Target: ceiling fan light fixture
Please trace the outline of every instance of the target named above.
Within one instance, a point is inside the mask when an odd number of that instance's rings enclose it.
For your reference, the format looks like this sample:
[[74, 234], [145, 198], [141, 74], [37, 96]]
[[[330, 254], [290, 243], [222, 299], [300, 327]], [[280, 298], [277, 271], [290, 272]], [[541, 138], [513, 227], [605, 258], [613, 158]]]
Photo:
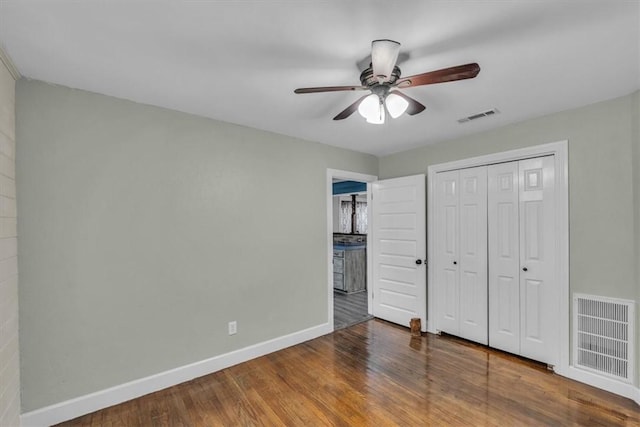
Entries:
[[386, 107], [391, 117], [395, 119], [399, 117], [406, 112], [409, 105], [408, 101], [402, 97], [392, 92], [387, 95], [385, 102]]
[[446, 68], [401, 78], [401, 71], [396, 64], [399, 54], [400, 43], [385, 39], [372, 41], [371, 66], [362, 71], [360, 75], [361, 86], [335, 86], [296, 88], [293, 92], [298, 94], [309, 93], [366, 90], [371, 92], [360, 97], [333, 118], [334, 121], [343, 120], [351, 116], [356, 110], [365, 118], [368, 123], [380, 124], [384, 123], [386, 113], [396, 118], [404, 114], [411, 116], [421, 113], [426, 107], [415, 99], [395, 89], [437, 84], [475, 78], [480, 71], [480, 66], [476, 63], [470, 63]]
[[372, 124], [384, 124], [385, 120], [385, 110], [383, 104], [380, 104], [377, 114], [373, 117], [366, 118], [366, 122]]
[[400, 43], [390, 40], [385, 39], [381, 40], [374, 40], [372, 43], [372, 52], [371, 54], [373, 73], [380, 83], [388, 81], [392, 74], [394, 68], [396, 64], [400, 48]]
[[371, 94], [362, 101], [358, 107], [358, 111], [361, 116], [365, 118], [368, 123], [376, 124], [380, 124], [384, 123], [385, 117], [384, 105], [377, 94]]

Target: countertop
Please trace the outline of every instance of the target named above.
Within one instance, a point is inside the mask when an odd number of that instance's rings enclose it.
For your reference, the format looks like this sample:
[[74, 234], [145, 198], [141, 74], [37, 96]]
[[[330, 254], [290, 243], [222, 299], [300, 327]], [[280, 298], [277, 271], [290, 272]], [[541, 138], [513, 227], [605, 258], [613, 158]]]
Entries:
[[362, 249], [366, 249], [366, 245], [361, 242], [354, 242], [352, 243], [343, 243], [335, 244], [334, 242], [333, 249], [336, 250], [351, 250]]

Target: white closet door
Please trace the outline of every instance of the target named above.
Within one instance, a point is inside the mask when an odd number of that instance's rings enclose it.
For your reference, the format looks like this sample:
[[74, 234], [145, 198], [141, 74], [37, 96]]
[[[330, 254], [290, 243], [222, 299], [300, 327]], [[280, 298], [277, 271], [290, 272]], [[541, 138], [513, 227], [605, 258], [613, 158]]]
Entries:
[[484, 344], [488, 344], [487, 283], [487, 166], [459, 170], [459, 176], [460, 189], [459, 194], [459, 259], [458, 263], [459, 285], [459, 336]]
[[488, 166], [488, 213], [489, 251], [489, 346], [516, 354], [520, 353], [520, 268], [519, 245], [519, 180], [518, 161]]
[[559, 296], [558, 285], [554, 280], [556, 266], [555, 235], [556, 229], [554, 217], [555, 206], [554, 169], [553, 156], [537, 158], [519, 161], [520, 225], [520, 301], [521, 355], [553, 365], [557, 364]]
[[436, 206], [435, 221], [436, 227], [435, 284], [437, 291], [437, 328], [442, 331], [456, 335], [459, 335], [459, 286], [458, 263], [458, 243], [459, 239], [458, 232], [459, 199], [458, 195], [459, 189], [459, 171], [436, 173]]

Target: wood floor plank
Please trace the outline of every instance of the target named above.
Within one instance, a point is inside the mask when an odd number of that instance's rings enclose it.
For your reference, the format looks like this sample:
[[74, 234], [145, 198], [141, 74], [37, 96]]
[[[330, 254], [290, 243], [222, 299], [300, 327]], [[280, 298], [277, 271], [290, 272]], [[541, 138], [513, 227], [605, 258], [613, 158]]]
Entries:
[[349, 294], [338, 291], [334, 291], [334, 329], [339, 330], [370, 319], [373, 317], [368, 314], [368, 296], [366, 291]]
[[67, 426], [355, 426], [363, 425], [390, 426], [434, 425], [531, 426], [575, 425], [596, 426], [640, 426], [640, 407], [629, 400], [559, 376], [547, 371], [544, 365], [452, 337], [428, 335], [412, 339], [408, 329], [377, 320], [370, 320], [284, 350], [61, 424]]

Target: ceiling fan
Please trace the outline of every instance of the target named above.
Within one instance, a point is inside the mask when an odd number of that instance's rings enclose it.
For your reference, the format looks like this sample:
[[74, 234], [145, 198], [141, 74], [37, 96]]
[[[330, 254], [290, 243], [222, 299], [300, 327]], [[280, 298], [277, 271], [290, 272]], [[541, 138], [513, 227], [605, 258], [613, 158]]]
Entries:
[[471, 63], [438, 70], [402, 78], [400, 69], [396, 64], [400, 48], [400, 43], [384, 39], [372, 41], [371, 65], [360, 74], [361, 86], [338, 86], [299, 88], [293, 91], [297, 94], [327, 92], [368, 90], [372, 93], [363, 96], [332, 119], [343, 120], [350, 116], [357, 110], [369, 123], [378, 124], [384, 123], [386, 110], [392, 118], [397, 118], [405, 112], [411, 116], [421, 112], [426, 108], [423, 104], [397, 90], [398, 89], [475, 78], [481, 69], [477, 63]]

